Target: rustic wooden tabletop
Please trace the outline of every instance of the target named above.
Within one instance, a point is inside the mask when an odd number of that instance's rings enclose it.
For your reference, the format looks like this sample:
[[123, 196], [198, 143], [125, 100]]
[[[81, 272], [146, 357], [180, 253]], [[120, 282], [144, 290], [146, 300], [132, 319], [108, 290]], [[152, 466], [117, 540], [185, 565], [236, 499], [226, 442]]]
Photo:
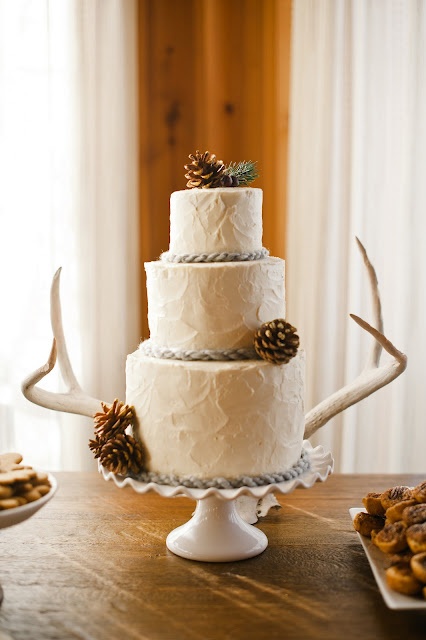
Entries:
[[0, 639], [29, 640], [71, 639], [102, 640], [164, 640], [337, 639], [424, 639], [426, 635], [426, 611], [392, 611], [384, 604], [357, 536], [352, 527], [348, 508], [361, 505], [361, 497], [369, 491], [385, 489], [396, 484], [414, 484], [424, 479], [417, 476], [363, 476], [336, 475], [308, 490], [298, 489], [289, 495], [277, 496], [282, 509], [274, 509], [256, 525], [268, 535], [269, 545], [264, 553], [250, 560], [219, 564], [194, 562], [173, 555], [165, 546], [165, 538], [172, 529], [189, 520], [195, 503], [186, 498], [162, 498], [155, 494], [139, 495], [129, 488], [121, 490], [95, 473], [58, 473], [59, 489], [53, 500], [26, 522], [0, 531], [0, 582], [5, 593], [0, 609]]

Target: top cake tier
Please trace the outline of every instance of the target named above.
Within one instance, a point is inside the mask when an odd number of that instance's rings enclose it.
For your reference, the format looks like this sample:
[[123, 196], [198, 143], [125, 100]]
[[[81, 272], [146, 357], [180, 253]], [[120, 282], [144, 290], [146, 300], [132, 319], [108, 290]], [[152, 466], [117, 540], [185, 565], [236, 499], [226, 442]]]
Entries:
[[241, 253], [258, 251], [262, 249], [262, 203], [263, 193], [261, 189], [255, 188], [230, 188], [200, 189], [199, 188], [173, 192], [170, 199], [170, 252], [177, 255], [199, 253], [236, 252]]

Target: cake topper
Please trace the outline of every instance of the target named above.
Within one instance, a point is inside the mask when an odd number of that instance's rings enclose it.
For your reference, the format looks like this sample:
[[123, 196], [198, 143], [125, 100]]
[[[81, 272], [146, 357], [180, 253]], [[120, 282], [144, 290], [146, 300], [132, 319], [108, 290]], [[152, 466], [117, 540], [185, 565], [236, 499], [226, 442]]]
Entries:
[[207, 188], [230, 187], [246, 186], [259, 177], [256, 168], [256, 162], [251, 161], [235, 162], [225, 165], [222, 160], [217, 160], [216, 156], [207, 151], [201, 153], [197, 150], [195, 154], [189, 154], [190, 163], [184, 166], [187, 172], [184, 176], [188, 179], [187, 188]]

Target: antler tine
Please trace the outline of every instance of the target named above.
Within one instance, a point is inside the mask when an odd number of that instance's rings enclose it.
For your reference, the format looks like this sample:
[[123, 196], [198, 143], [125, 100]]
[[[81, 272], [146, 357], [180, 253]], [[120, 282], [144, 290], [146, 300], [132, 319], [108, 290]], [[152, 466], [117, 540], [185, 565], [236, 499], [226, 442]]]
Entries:
[[68, 385], [69, 390], [74, 390], [81, 391], [81, 388], [76, 378], [72, 368], [68, 353], [63, 329], [60, 296], [60, 279], [62, 268], [61, 266], [54, 275], [52, 282], [50, 294], [51, 311], [50, 311], [52, 331], [57, 343], [59, 365], [64, 382]]
[[[378, 330], [364, 320], [353, 314], [349, 314], [355, 322], [374, 337], [375, 341], [365, 369], [355, 380], [333, 394], [306, 414], [305, 421], [305, 430], [304, 437], [309, 438], [320, 428], [336, 415], [370, 395], [377, 390], [385, 386], [401, 374], [405, 370], [407, 363], [407, 357], [394, 346], [383, 334], [383, 323], [380, 298], [376, 274], [374, 269], [361, 242], [356, 238], [359, 247], [363, 256], [367, 269], [372, 290], [374, 315]], [[394, 359], [379, 368], [380, 355], [383, 347]]]
[[[369, 259], [365, 248], [357, 236], [356, 239], [357, 245], [361, 253], [367, 272], [371, 286], [372, 306], [374, 324], [377, 330], [382, 334], [384, 333], [384, 328], [381, 303], [378, 285], [378, 280], [375, 269]], [[383, 345], [378, 341], [373, 341], [366, 367], [369, 368], [374, 366], [378, 368]]]
[[[34, 389], [34, 393], [30, 390], [42, 379], [49, 373], [52, 371], [55, 365], [57, 357], [57, 347], [55, 338], [54, 337], [47, 363], [32, 373], [22, 382], [21, 387], [24, 396], [34, 402], [36, 401], [33, 398], [43, 390], [38, 389]], [[28, 397], [28, 393], [32, 394], [31, 398]]]
[[[95, 413], [101, 410], [102, 406], [101, 401], [86, 394], [82, 390], [74, 374], [68, 355], [62, 323], [62, 317], [59, 290], [60, 275], [61, 269], [58, 269], [53, 278], [51, 290], [51, 320], [54, 337], [51, 351], [47, 363], [28, 376], [22, 383], [21, 387], [23, 395], [30, 401], [43, 407], [59, 411], [78, 414], [93, 417]], [[67, 393], [57, 393], [41, 389], [36, 386], [54, 367], [58, 356], [61, 372], [68, 389]]]

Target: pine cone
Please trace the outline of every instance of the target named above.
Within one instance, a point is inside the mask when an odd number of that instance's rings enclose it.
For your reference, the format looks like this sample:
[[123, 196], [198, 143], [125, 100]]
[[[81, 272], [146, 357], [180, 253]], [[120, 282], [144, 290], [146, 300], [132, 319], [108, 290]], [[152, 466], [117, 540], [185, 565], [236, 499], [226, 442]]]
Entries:
[[103, 467], [115, 474], [125, 475], [129, 472], [137, 473], [143, 468], [143, 451], [139, 442], [133, 437], [127, 434], [119, 434], [105, 443], [100, 448], [95, 457], [99, 459]]
[[[217, 160], [215, 155], [211, 154], [207, 151], [201, 154], [197, 149], [196, 155], [190, 154], [189, 156], [191, 163], [184, 166], [187, 172], [184, 176], [188, 179], [187, 188], [213, 188], [223, 186], [232, 186], [232, 177], [224, 175], [225, 166], [222, 160]], [[231, 178], [231, 184], [222, 184], [223, 179], [228, 183]]]
[[265, 323], [256, 331], [254, 341], [254, 347], [258, 355], [265, 360], [275, 364], [286, 364], [296, 355], [299, 345], [299, 336], [295, 333], [297, 329], [283, 319], [275, 319], [275, 320]]
[[100, 438], [97, 436], [95, 436], [95, 439], [89, 441], [89, 446], [90, 450], [96, 455], [93, 457], [97, 458], [99, 457], [101, 449], [105, 441]]
[[121, 402], [116, 398], [111, 406], [109, 406], [103, 402], [102, 403], [103, 412], [96, 413], [94, 417], [94, 425], [95, 433], [100, 439], [104, 441], [115, 436], [120, 433], [124, 433], [126, 428], [134, 422], [135, 416], [134, 408]]

